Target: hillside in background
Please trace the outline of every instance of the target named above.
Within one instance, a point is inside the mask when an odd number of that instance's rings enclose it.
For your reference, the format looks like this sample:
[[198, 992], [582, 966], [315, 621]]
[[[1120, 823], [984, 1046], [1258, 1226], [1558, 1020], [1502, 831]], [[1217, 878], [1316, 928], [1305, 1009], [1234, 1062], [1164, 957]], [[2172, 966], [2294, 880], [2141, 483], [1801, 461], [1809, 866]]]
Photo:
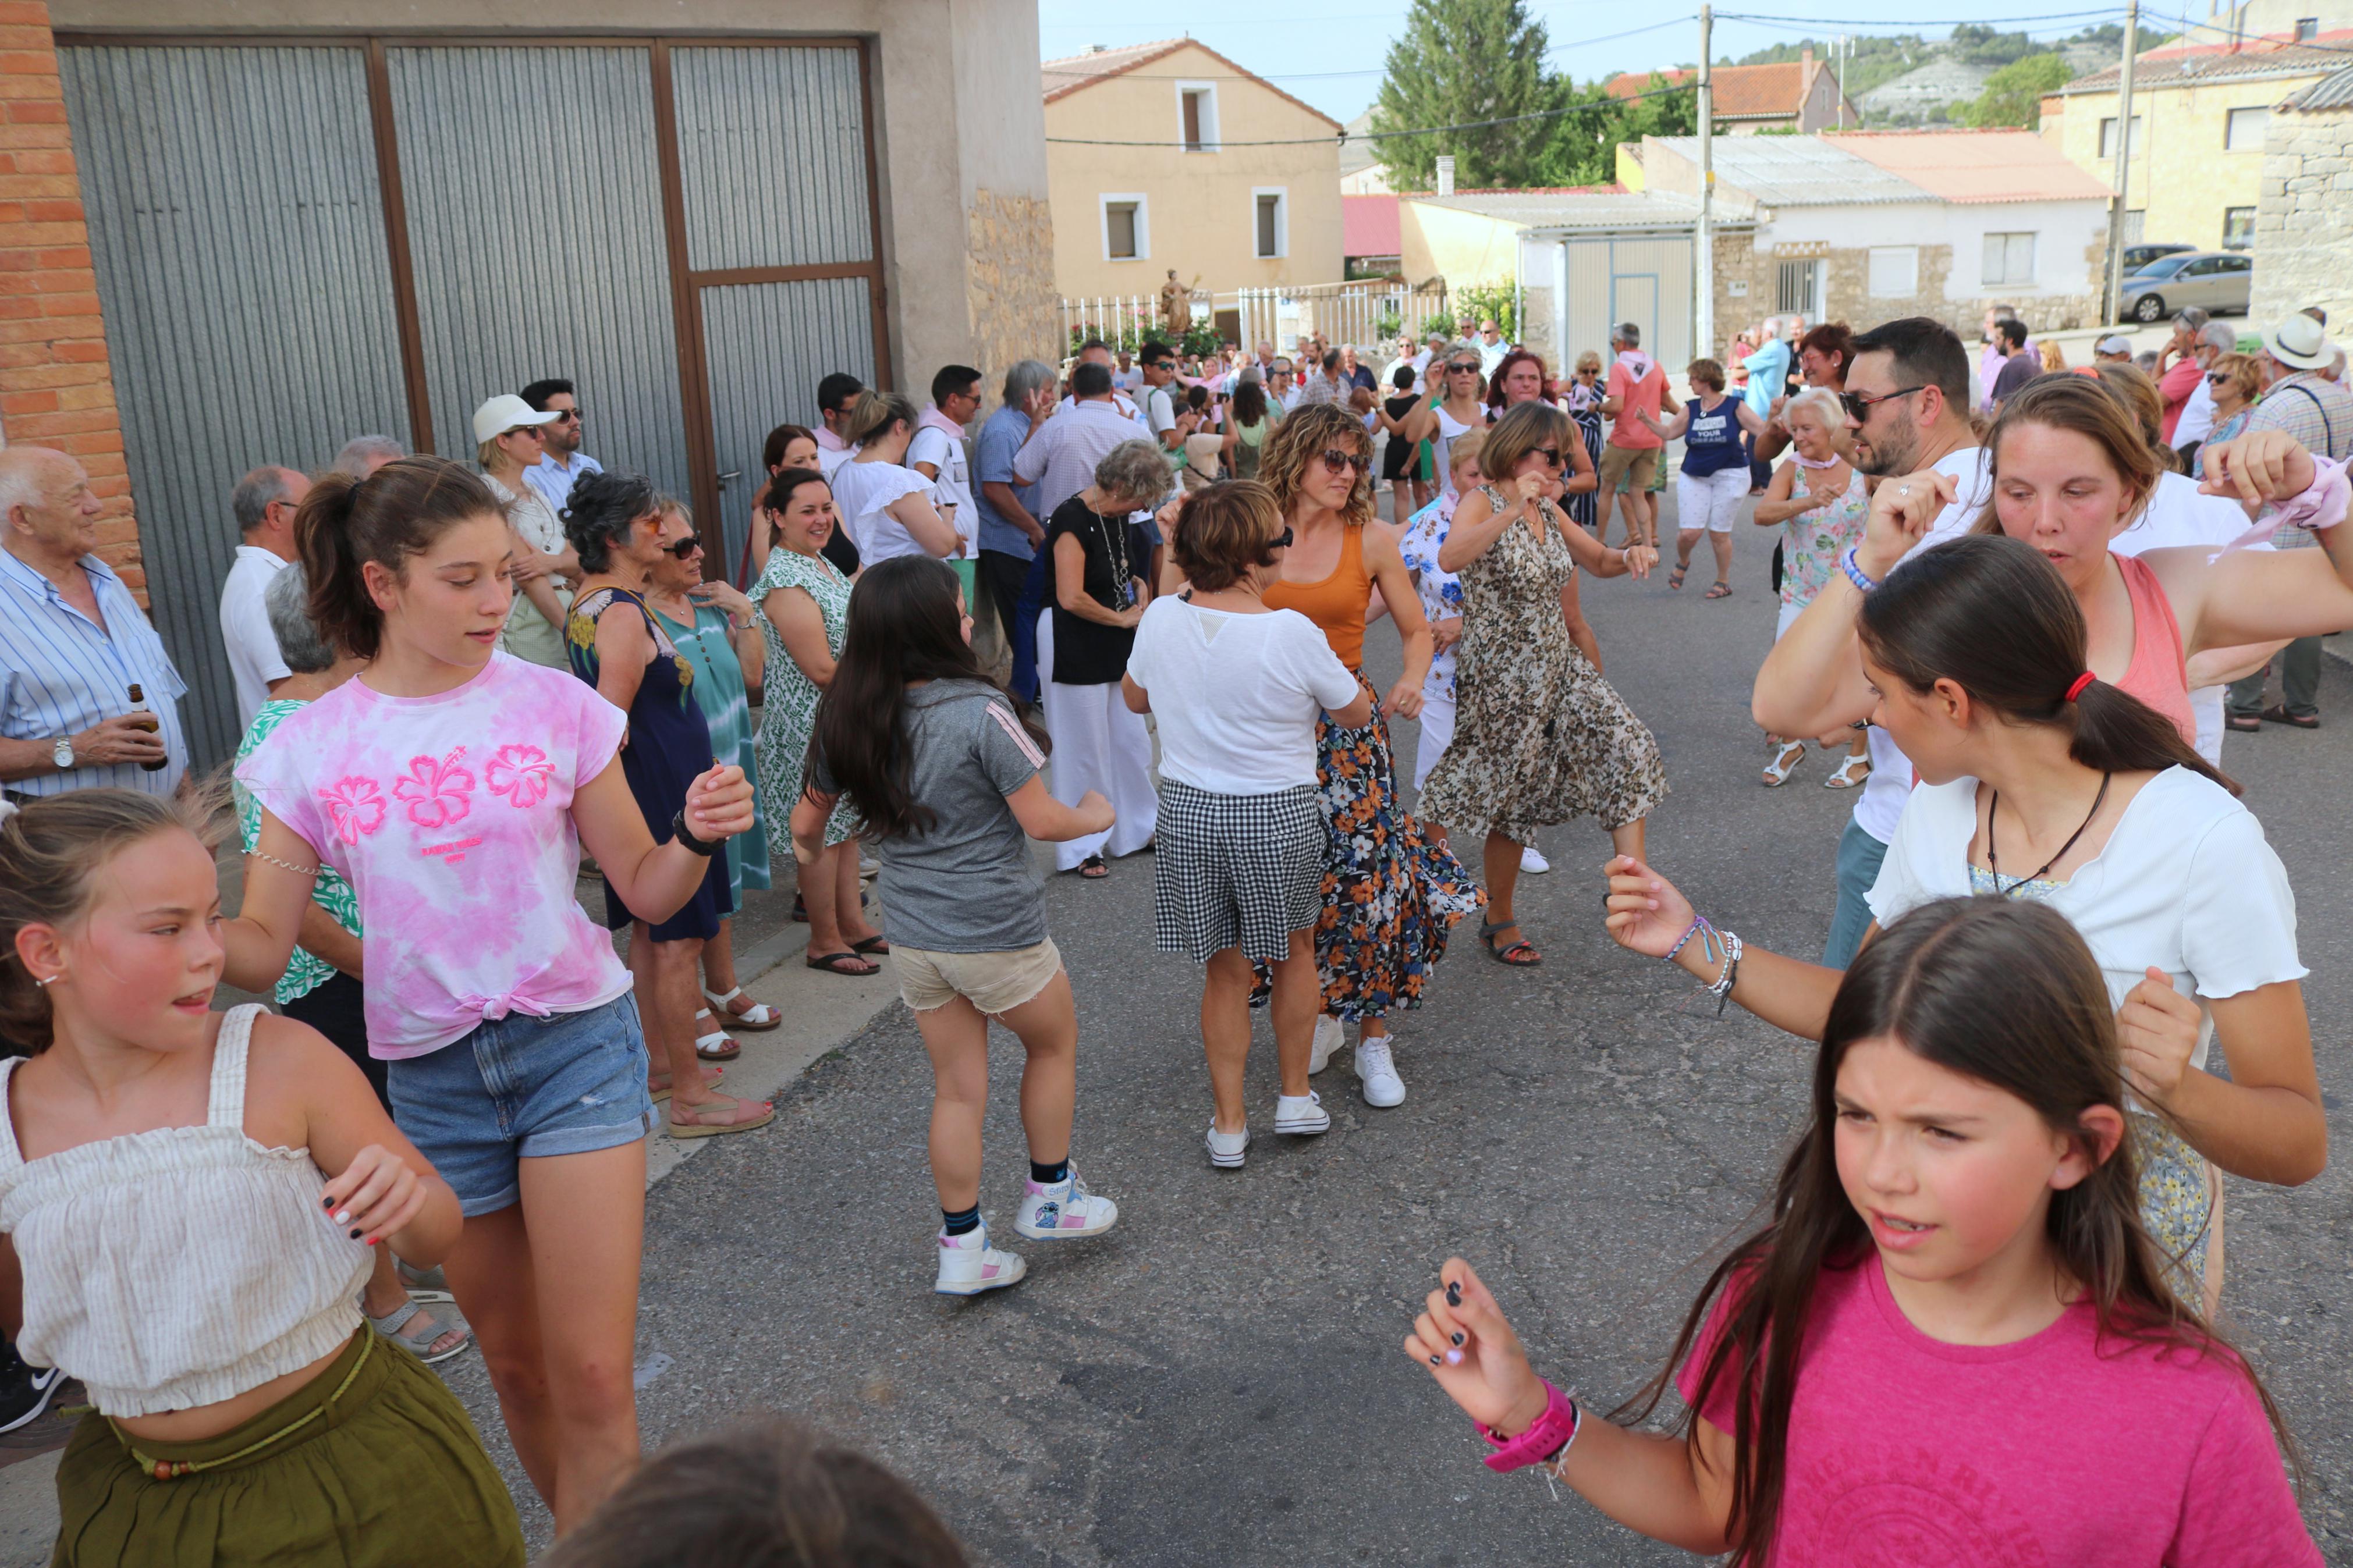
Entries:
[[[2017, 92], [2002, 90], [2021, 77], [2034, 81], [2063, 80], [2116, 64], [2122, 47], [2122, 27], [2111, 23], [2058, 40], [2038, 40], [2022, 32], [2002, 32], [1988, 25], [1957, 26], [1947, 37], [1930, 39], [1915, 34], [1853, 37], [1844, 78], [1844, 89], [1868, 125], [1973, 124], [2033, 124], [2031, 110], [2021, 119]], [[1832, 58], [1832, 41], [1827, 37], [1778, 44], [1720, 64], [1743, 65], [1795, 61], [1809, 47], [1820, 58]], [[2057, 58], [2010, 72], [1989, 96], [1987, 89], [1996, 72], [2043, 55]], [[2137, 42], [2145, 51], [2171, 35], [2145, 27]]]

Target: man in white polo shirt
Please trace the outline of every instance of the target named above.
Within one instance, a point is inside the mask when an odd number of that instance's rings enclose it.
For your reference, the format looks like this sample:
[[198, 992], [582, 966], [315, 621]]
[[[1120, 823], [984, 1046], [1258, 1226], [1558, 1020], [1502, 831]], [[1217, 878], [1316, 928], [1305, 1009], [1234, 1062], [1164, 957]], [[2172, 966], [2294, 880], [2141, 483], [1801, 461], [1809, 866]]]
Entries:
[[231, 509], [242, 535], [219, 599], [218, 620], [233, 679], [241, 730], [247, 728], [276, 686], [290, 676], [268, 620], [262, 595], [270, 579], [296, 558], [294, 518], [311, 485], [307, 476], [280, 466], [264, 466], [245, 474], [232, 491]]

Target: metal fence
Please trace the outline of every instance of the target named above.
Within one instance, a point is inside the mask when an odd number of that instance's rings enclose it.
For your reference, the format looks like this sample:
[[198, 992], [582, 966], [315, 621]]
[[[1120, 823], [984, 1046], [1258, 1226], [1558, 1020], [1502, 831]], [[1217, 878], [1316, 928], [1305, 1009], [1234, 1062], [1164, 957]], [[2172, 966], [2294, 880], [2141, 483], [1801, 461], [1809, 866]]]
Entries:
[[[1369, 348], [1443, 321], [1451, 329], [1443, 281], [1418, 289], [1395, 280], [1377, 279], [1284, 288], [1252, 288], [1226, 291], [1195, 291], [1190, 304], [1193, 329], [1213, 332], [1220, 341], [1246, 345], [1265, 342], [1286, 351], [1302, 336], [1320, 336], [1325, 342]], [[1116, 348], [1133, 351], [1150, 339], [1169, 339], [1157, 294], [1067, 298], [1060, 301], [1066, 353], [1089, 338], [1098, 338]]]

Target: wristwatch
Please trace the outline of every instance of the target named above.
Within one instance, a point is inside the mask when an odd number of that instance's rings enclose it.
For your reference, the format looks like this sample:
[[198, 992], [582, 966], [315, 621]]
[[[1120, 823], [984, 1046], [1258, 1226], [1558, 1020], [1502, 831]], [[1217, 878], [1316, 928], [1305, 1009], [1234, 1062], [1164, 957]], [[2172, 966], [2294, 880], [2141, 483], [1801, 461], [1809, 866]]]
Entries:
[[60, 771], [70, 771], [78, 765], [71, 736], [61, 736], [55, 742], [52, 755], [55, 765]]

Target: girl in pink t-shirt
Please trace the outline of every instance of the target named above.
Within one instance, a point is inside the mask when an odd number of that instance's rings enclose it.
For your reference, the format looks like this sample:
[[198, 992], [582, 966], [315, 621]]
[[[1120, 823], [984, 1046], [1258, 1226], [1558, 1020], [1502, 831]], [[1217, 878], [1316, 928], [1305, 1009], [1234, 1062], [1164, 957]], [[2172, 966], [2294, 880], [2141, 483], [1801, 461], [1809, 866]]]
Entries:
[[446, 458], [396, 460], [364, 480], [333, 476], [313, 485], [296, 523], [316, 622], [330, 640], [370, 663], [352, 680], [286, 721], [238, 770], [263, 811], [257, 847], [247, 858], [242, 915], [222, 926], [230, 984], [263, 991], [285, 967], [321, 862], [341, 872], [361, 901], [371, 1054], [386, 1060], [396, 1121], [457, 1193], [467, 1223], [444, 1270], [480, 1342], [519, 1458], [564, 1531], [580, 1521], [638, 1462], [631, 1370], [642, 1221], [649, 1065], [626, 968], [574, 896], [583, 844], [628, 907], [652, 921], [668, 917], [692, 895], [718, 843], [753, 825], [752, 793], [739, 768], [717, 765], [696, 781], [664, 841], [657, 844], [617, 763], [625, 719], [581, 680], [500, 653], [497, 641], [512, 597], [512, 531], [480, 479]]
[[[1497, 1471], [1542, 1464], [1621, 1524], [1695, 1552], [1815, 1568], [1968, 1563], [1984, 1568], [2318, 1565], [2280, 1458], [2278, 1415], [2247, 1363], [2168, 1289], [2158, 1252], [2142, 1228], [2116, 1030], [2100, 970], [2071, 924], [2047, 906], [1982, 898], [1927, 903], [1894, 923], [1845, 973], [1816, 1064], [1812, 1122], [1782, 1169], [1770, 1225], [1719, 1265], [1685, 1321], [1670, 1362], [1690, 1415], [1677, 1436], [1593, 1419], [1535, 1373], [1489, 1290], [1461, 1258], [1451, 1259], [1405, 1347], [1480, 1426]], [[1646, 1418], [1670, 1381], [1665, 1372], [1616, 1415]]]

